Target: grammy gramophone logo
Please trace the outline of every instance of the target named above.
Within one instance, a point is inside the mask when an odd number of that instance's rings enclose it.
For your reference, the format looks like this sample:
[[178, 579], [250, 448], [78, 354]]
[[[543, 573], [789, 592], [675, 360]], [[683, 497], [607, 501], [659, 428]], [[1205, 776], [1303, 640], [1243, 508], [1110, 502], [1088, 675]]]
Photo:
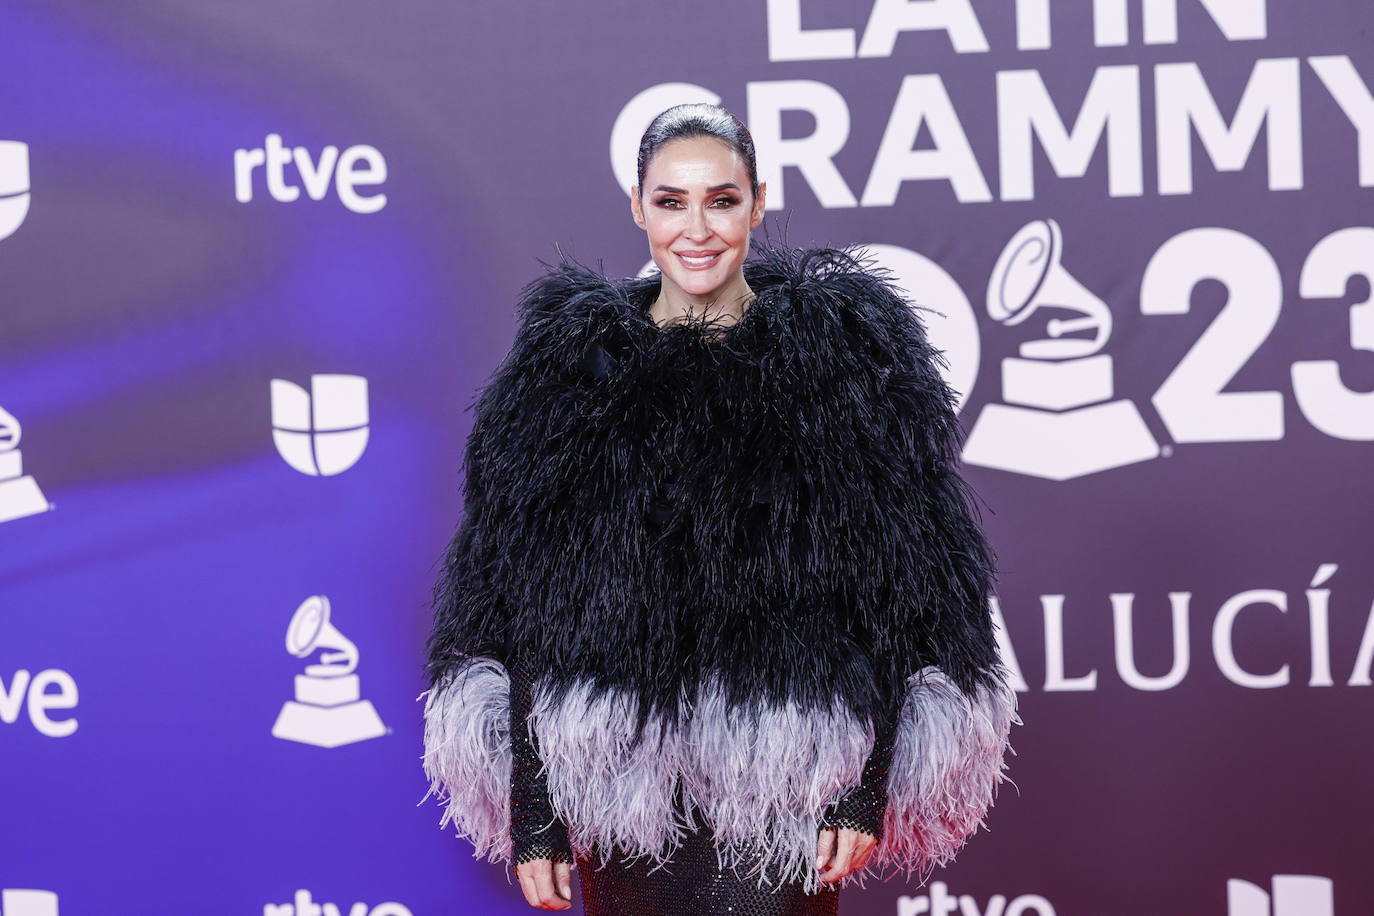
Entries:
[[272, 730], [273, 737], [330, 748], [378, 737], [387, 732], [372, 703], [360, 697], [360, 682], [357, 674], [358, 650], [330, 621], [330, 601], [322, 594], [305, 599], [292, 617], [286, 635], [287, 652], [304, 660], [321, 649], [318, 663], [305, 666], [304, 673], [295, 676], [295, 699], [284, 704]]
[[15, 417], [0, 406], [0, 523], [48, 511], [51, 507], [33, 477], [24, 474], [21, 453], [18, 447], [21, 437], [22, 428]]
[[1036, 220], [1021, 228], [1003, 249], [989, 280], [986, 303], [989, 316], [1011, 328], [1054, 309], [1070, 314], [1047, 318], [1043, 338], [1021, 343], [1018, 357], [1006, 358], [1001, 366], [1004, 402], [986, 404], [969, 434], [962, 458], [968, 463], [1054, 480], [1064, 480], [1155, 458], [1160, 449], [1133, 402], [1114, 398], [1113, 357], [1101, 352], [1112, 331], [1112, 314], [1105, 303], [1076, 280], [1061, 264], [1062, 236], [1055, 220]]

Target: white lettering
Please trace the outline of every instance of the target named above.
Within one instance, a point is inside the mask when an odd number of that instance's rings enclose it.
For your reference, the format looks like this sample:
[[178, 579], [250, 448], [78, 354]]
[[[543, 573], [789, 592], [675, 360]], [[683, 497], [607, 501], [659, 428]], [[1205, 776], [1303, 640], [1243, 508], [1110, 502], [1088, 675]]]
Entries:
[[1310, 57], [1309, 62], [1329, 92], [1357, 131], [1358, 157], [1358, 182], [1361, 187], [1374, 186], [1374, 97], [1347, 56]]
[[1071, 132], [1065, 128], [1040, 74], [1034, 70], [1001, 71], [997, 74], [1001, 199], [1006, 200], [1033, 200], [1034, 194], [1032, 135], [1038, 137], [1054, 171], [1060, 177], [1083, 177], [1105, 131], [1107, 140], [1109, 194], [1114, 197], [1139, 196], [1143, 193], [1143, 174], [1138, 67], [1132, 66], [1103, 66], [1096, 71]]
[[892, 55], [897, 35], [904, 31], [945, 30], [954, 49], [957, 53], [987, 52], [989, 47], [969, 0], [875, 0], [858, 53], [858, 57], [888, 57]]
[[251, 202], [252, 197], [252, 172], [258, 167], [263, 165], [265, 161], [265, 152], [261, 149], [236, 149], [234, 153], [235, 193], [236, 200], [241, 203]]
[[1051, 48], [1051, 28], [1049, 6], [1049, 0], [1016, 0], [1016, 8], [1017, 46], [1019, 50], [1042, 50]]
[[[1262, 39], [1267, 37], [1266, 0], [1201, 0], [1202, 5], [1229, 41]], [[1146, 44], [1173, 44], [1178, 42], [1177, 0], [1142, 0], [1142, 30]], [[1094, 0], [1095, 43], [1100, 47], [1126, 45], [1128, 38], [1127, 0]]]
[[975, 899], [969, 895], [962, 895], [959, 899], [959, 905], [962, 916], [1002, 916], [1007, 901], [1005, 896], [998, 894], [990, 898], [985, 909], [981, 913]]
[[1214, 166], [1220, 171], [1240, 171], [1248, 160], [1261, 128], [1266, 126], [1269, 190], [1293, 190], [1302, 188], [1302, 150], [1298, 62], [1296, 58], [1257, 60], [1230, 125], [1225, 123], [1196, 62], [1158, 64], [1155, 71], [1156, 119], [1159, 194], [1190, 194], [1193, 188], [1192, 161], [1192, 129], [1197, 133]]
[[802, 31], [800, 0], [767, 0], [767, 21], [769, 61], [820, 60], [850, 58], [855, 57], [855, 31], [849, 28]]
[[1371, 686], [1371, 675], [1374, 675], [1374, 604], [1370, 610], [1350, 678], [1347, 683], [1348, 686]]
[[[750, 128], [760, 160], [764, 162], [762, 179], [768, 186], [768, 209], [781, 209], [784, 205], [784, 167], [796, 166], [823, 208], [843, 208], [857, 206], [854, 196], [833, 162], [833, 158], [844, 146], [849, 136], [850, 122], [849, 110], [843, 96], [830, 85], [811, 80], [748, 83], [747, 94]], [[815, 130], [805, 138], [782, 139], [782, 114], [783, 110], [805, 110], [815, 119]]]
[[1233, 630], [1235, 621], [1241, 610], [1256, 604], [1270, 604], [1282, 612], [1287, 613], [1287, 596], [1284, 592], [1268, 589], [1257, 589], [1246, 591], [1233, 596], [1223, 604], [1215, 620], [1213, 630], [1213, 650], [1219, 669], [1233, 683], [1253, 689], [1264, 689], [1285, 686], [1289, 681], [1289, 667], [1286, 662], [1276, 672], [1266, 675], [1257, 675], [1244, 670], [1235, 658], [1233, 644]]
[[268, 191], [274, 200], [281, 202], [291, 202], [299, 198], [299, 189], [287, 183], [285, 177], [284, 167], [292, 162], [292, 152], [283, 148], [281, 135], [273, 133], [266, 136], [264, 149], [266, 161], [265, 166], [265, 174]]
[[720, 96], [699, 85], [675, 82], [654, 85], [638, 93], [623, 106], [613, 125], [610, 138], [610, 154], [612, 169], [618, 186], [628, 195], [638, 182], [637, 173], [638, 147], [643, 133], [658, 114], [674, 105], [695, 103], [720, 104]]
[[1048, 900], [1041, 895], [1028, 894], [1016, 898], [1007, 909], [1006, 916], [1022, 916], [1032, 909], [1040, 916], [1057, 916], [1054, 908]]
[[30, 679], [30, 672], [24, 669], [19, 669], [15, 674], [9, 687], [5, 687], [3, 677], [0, 675], [0, 720], [6, 724], [13, 724], [17, 721], [23, 700], [27, 692]]
[[1190, 646], [1188, 628], [1190, 592], [1170, 592], [1169, 596], [1172, 623], [1173, 659], [1170, 670], [1164, 676], [1148, 677], [1141, 674], [1135, 661], [1133, 635], [1133, 594], [1111, 594], [1110, 599], [1113, 610], [1115, 656], [1118, 673], [1127, 685], [1141, 691], [1163, 691], [1177, 686], [1187, 675], [1190, 663]]
[[929, 899], [925, 896], [910, 897], [906, 896], [899, 896], [897, 903], [898, 916], [921, 916], [929, 913]]
[[[1298, 360], [1290, 367], [1295, 399], [1307, 420], [1327, 435], [1350, 441], [1374, 441], [1374, 392], [1351, 391], [1342, 381], [1339, 361], [1329, 360]], [[1374, 228], [1357, 226], [1337, 230], [1318, 242], [1305, 260], [1299, 279], [1299, 293], [1306, 299], [1326, 299], [1338, 303], [1346, 298], [1349, 278], [1360, 275], [1369, 284], [1374, 282]], [[1374, 351], [1374, 290], [1372, 286], [1370, 296], [1348, 307], [1350, 345], [1353, 350]]]
[[338, 159], [339, 151], [336, 146], [328, 145], [322, 151], [318, 166], [314, 163], [308, 150], [303, 147], [295, 147], [293, 151], [294, 163], [300, 175], [307, 194], [312, 199], [318, 201], [324, 199], [329, 187], [329, 181]]
[[1318, 589], [1337, 571], [1337, 564], [1320, 564], [1306, 593], [1309, 607], [1309, 625], [1311, 660], [1311, 673], [1308, 686], [1333, 686], [1330, 662], [1330, 646], [1328, 610], [1330, 590]]
[[[940, 77], [936, 73], [904, 76], [862, 197], [863, 206], [890, 206], [894, 204], [901, 184], [909, 180], [945, 179], [949, 181], [958, 200], [965, 203], [990, 201], [992, 196]], [[923, 150], [912, 149], [923, 123], [928, 125], [936, 148]]]
[[295, 906], [296, 912], [295, 916], [323, 916], [321, 907], [314, 903], [308, 890], [298, 889], [295, 895]]
[[25, 704], [30, 722], [39, 733], [47, 737], [68, 737], [78, 729], [76, 718], [53, 719], [49, 711], [74, 709], [78, 702], [78, 688], [71, 675], [59, 669], [45, 669], [31, 676], [29, 671], [20, 668], [15, 674], [7, 688], [0, 676], [0, 723], [13, 724], [18, 720], [20, 710]]
[[993, 623], [995, 636], [1001, 662], [1007, 670], [1007, 681], [1014, 691], [1029, 692], [1029, 687], [1024, 678], [1007, 631], [1005, 620], [1001, 611], [999, 599], [995, 596], [990, 596], [989, 601], [991, 618]]
[[1046, 667], [1046, 679], [1044, 688], [1045, 692], [1072, 691], [1093, 691], [1096, 687], [1097, 670], [1093, 669], [1086, 675], [1070, 678], [1065, 676], [1063, 609], [1065, 595], [1041, 595], [1044, 622]]
[[358, 185], [379, 185], [387, 179], [387, 168], [385, 160], [377, 149], [368, 145], [355, 145], [345, 150], [339, 158], [336, 174], [336, 190], [343, 205], [352, 212], [363, 214], [375, 213], [383, 208], [388, 200], [384, 192], [364, 197], [355, 192]]
[[[79, 725], [74, 717], [55, 722], [48, 714], [51, 709], [73, 709], [78, 703], [78, 693], [76, 683], [67, 672], [56, 669], [46, 669], [35, 675], [29, 688], [27, 709], [31, 721], [36, 730], [48, 737], [65, 737], [74, 733]], [[48, 687], [56, 687], [56, 693], [48, 693]]]

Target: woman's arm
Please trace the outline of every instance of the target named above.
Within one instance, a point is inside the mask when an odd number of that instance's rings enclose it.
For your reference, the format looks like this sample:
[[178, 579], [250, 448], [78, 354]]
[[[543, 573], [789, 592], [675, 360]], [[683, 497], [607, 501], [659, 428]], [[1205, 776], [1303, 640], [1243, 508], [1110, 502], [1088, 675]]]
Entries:
[[529, 724], [533, 687], [533, 674], [527, 662], [517, 661], [512, 667], [510, 700], [511, 786], [510, 792], [512, 859], [517, 864], [543, 858], [568, 863], [573, 862], [567, 828], [553, 812], [546, 777]]
[[531, 906], [547, 909], [568, 909], [571, 905], [570, 866], [573, 860], [566, 826], [553, 813], [545, 774], [529, 724], [533, 687], [533, 673], [528, 663], [518, 660], [512, 667], [510, 699], [511, 785], [510, 799], [512, 856], [523, 893]]

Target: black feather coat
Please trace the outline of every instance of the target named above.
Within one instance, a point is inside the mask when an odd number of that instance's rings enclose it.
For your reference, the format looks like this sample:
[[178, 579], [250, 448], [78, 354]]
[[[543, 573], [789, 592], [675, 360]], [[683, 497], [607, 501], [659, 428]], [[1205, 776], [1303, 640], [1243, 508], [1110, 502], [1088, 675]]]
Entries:
[[[465, 509], [435, 588], [435, 625], [427, 647], [430, 690], [437, 693], [472, 659], [536, 665], [548, 704], [555, 705], [576, 689], [628, 698], [636, 724], [690, 719], [700, 684], [716, 684], [725, 708], [843, 709], [866, 728], [909, 702], [915, 678], [937, 670], [970, 704], [990, 692], [1006, 697], [987, 605], [994, 563], [967, 486], [955, 469], [962, 441], [952, 395], [916, 312], [878, 270], [847, 251], [757, 246], [744, 274], [756, 296], [738, 323], [724, 327], [696, 319], [660, 328], [648, 314], [659, 279], [610, 280], [566, 260], [523, 290], [515, 345], [481, 392], [463, 461]], [[1002, 702], [985, 755], [996, 752], [998, 771], [1009, 713]]]

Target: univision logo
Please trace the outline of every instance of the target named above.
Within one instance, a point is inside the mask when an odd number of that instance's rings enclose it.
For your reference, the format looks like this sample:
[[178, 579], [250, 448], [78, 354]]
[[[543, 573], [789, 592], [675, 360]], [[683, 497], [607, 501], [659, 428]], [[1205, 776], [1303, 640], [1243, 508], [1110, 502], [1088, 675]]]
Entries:
[[1239, 879], [1230, 879], [1227, 883], [1228, 916], [1334, 916], [1334, 896], [1333, 881], [1326, 877], [1302, 875], [1274, 875], [1272, 879], [1271, 893], [1250, 882]]
[[337, 374], [314, 374], [309, 392], [295, 383], [281, 379], [271, 379], [271, 408], [274, 443], [281, 457], [294, 469], [311, 476], [329, 476], [341, 473], [354, 465], [366, 449], [369, 436], [368, 385], [366, 379], [360, 376]]
[[0, 916], [59, 916], [57, 893], [43, 890], [21, 889], [7, 889], [0, 892]]
[[30, 183], [28, 145], [18, 141], [0, 141], [0, 239], [4, 239], [16, 232], [26, 219], [30, 203]]

